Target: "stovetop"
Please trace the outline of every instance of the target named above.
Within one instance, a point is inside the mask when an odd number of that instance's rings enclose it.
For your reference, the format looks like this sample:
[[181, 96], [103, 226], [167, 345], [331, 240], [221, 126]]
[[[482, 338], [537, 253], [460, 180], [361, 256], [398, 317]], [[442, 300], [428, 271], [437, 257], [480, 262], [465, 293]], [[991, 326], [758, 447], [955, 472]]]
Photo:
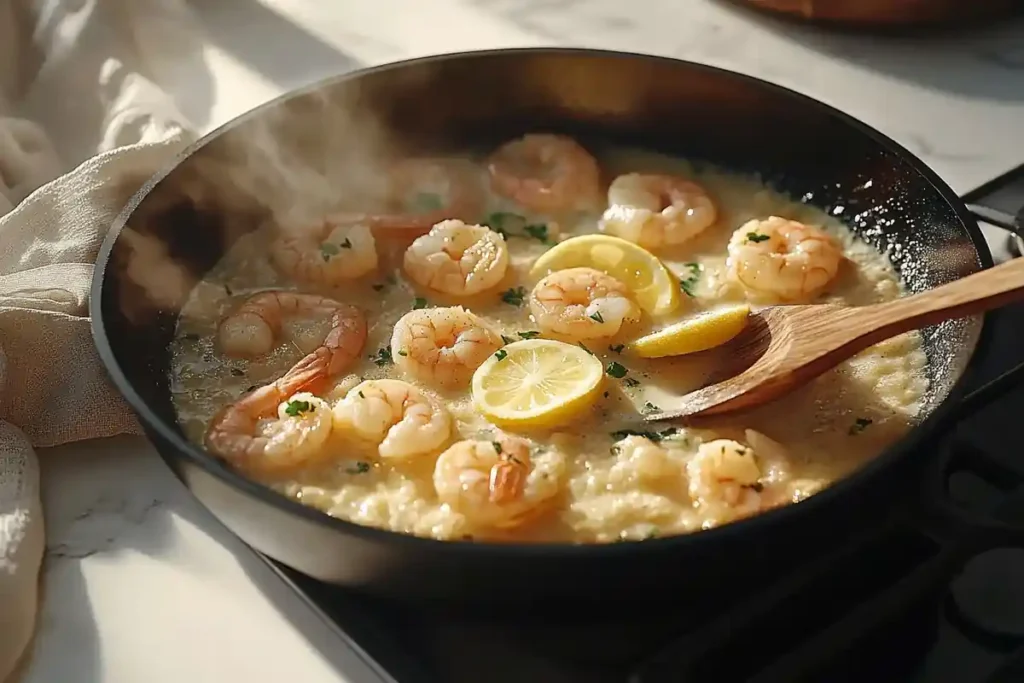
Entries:
[[[382, 679], [405, 683], [798, 683], [1019, 683], [1024, 681], [1024, 441], [1013, 426], [1024, 412], [1024, 385], [962, 422], [938, 449], [933, 475], [908, 492], [908, 504], [896, 509], [884, 527], [867, 529], [831, 556], [813, 558], [780, 580], [753, 577], [749, 587], [737, 587], [734, 601], [699, 614], [649, 608], [649, 615], [627, 622], [591, 614], [582, 619], [553, 618], [511, 621], [494, 614], [443, 614], [420, 607], [387, 603], [322, 584], [274, 563], [275, 568], [332, 623], [381, 667]], [[993, 347], [973, 379], [976, 387], [1024, 361], [1024, 304], [1004, 309], [993, 320]], [[1024, 207], [1024, 169], [967, 195], [972, 208], [997, 223], [1013, 222], [1014, 207]], [[983, 227], [997, 262], [1020, 254], [1010, 234], [989, 225]], [[942, 504], [960, 514], [943, 515]]]

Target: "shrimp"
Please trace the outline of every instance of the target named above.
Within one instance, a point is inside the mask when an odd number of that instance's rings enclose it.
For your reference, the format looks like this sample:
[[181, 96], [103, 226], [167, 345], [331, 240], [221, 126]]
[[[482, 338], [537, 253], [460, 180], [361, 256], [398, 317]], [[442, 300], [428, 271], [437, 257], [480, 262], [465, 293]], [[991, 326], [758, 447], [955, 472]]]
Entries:
[[834, 239], [822, 230], [799, 222], [773, 216], [763, 220], [750, 220], [733, 233], [729, 243], [728, 269], [730, 274], [752, 298], [774, 300], [788, 303], [813, 300], [836, 277], [843, 257], [840, 247]]
[[416, 238], [404, 253], [404, 269], [412, 280], [421, 286], [452, 295], [473, 295], [496, 286], [504, 277], [509, 265], [509, 250], [502, 235], [482, 225], [468, 225], [458, 220], [447, 220], [438, 223], [427, 234]]
[[554, 272], [540, 280], [531, 292], [530, 299], [531, 311], [538, 324], [545, 330], [577, 339], [608, 337], [618, 333], [624, 322], [640, 320], [640, 309], [630, 296], [630, 290], [617, 279], [591, 268], [579, 267]]
[[559, 454], [543, 454], [535, 460], [531, 459], [529, 442], [521, 438], [502, 435], [493, 440], [463, 440], [452, 445], [439, 456], [434, 467], [433, 481], [439, 499], [464, 515], [471, 524], [478, 527], [507, 528], [521, 525], [546, 509], [546, 505], [559, 493], [565, 461]]
[[474, 372], [489, 356], [502, 346], [502, 340], [498, 334], [489, 328], [483, 320], [462, 307], [414, 310], [406, 313], [395, 325], [391, 341], [391, 354], [397, 367], [414, 378], [443, 386], [466, 385]]
[[273, 475], [310, 464], [326, 454], [324, 446], [333, 429], [333, 416], [329, 405], [321, 399], [303, 391], [323, 377], [328, 361], [325, 354], [312, 353], [302, 359], [278, 380], [250, 392], [218, 413], [211, 422], [205, 437], [205, 445], [212, 453], [242, 470], [259, 475]]
[[417, 158], [400, 161], [390, 171], [389, 203], [395, 212], [368, 217], [375, 227], [384, 229], [377, 232], [380, 237], [425, 233], [435, 224], [446, 219], [477, 220], [483, 211], [485, 200], [480, 169], [469, 160], [448, 158]]
[[689, 481], [689, 495], [699, 507], [716, 512], [719, 518], [729, 519], [754, 513], [761, 509], [760, 484], [762, 473], [753, 449], [738, 442], [726, 439], [717, 439], [700, 445], [695, 456], [688, 462], [686, 468]]
[[492, 189], [497, 193], [533, 211], [544, 214], [556, 214], [594, 207], [599, 199], [600, 173], [597, 161], [587, 150], [569, 137], [549, 134], [528, 134], [503, 145], [490, 156], [488, 166]]
[[452, 418], [446, 408], [433, 398], [409, 383], [400, 380], [383, 379], [364, 381], [354, 387], [333, 409], [335, 428], [377, 445], [380, 458], [404, 459], [436, 452], [448, 442], [452, 431]]
[[656, 249], [681, 244], [695, 237], [714, 223], [717, 218], [717, 208], [704, 188], [693, 182], [673, 176], [630, 173], [616, 177], [608, 189], [609, 208], [604, 212], [600, 225], [601, 230], [638, 244], [648, 249]]
[[222, 321], [218, 329], [218, 343], [227, 355], [239, 357], [254, 357], [270, 352], [274, 347], [276, 338], [281, 334], [284, 319], [293, 316], [330, 316], [330, 328], [320, 345], [312, 354], [322, 354], [326, 360], [322, 379], [335, 376], [351, 365], [362, 352], [367, 336], [367, 324], [364, 314], [357, 308], [322, 296], [284, 291], [265, 291], [250, 297], [237, 310]]
[[289, 230], [277, 238], [271, 246], [271, 260], [278, 270], [286, 276], [299, 281], [322, 286], [335, 287], [376, 270], [379, 261], [374, 236], [366, 222], [359, 219], [333, 215], [324, 219], [320, 225], [299, 230]]

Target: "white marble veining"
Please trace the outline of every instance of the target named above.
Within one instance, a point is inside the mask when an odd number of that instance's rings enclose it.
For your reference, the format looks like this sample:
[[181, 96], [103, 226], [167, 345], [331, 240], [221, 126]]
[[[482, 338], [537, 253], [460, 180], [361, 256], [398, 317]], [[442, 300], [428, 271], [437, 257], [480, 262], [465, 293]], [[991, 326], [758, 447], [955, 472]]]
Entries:
[[[319, 1], [315, 0], [223, 0], [193, 3], [208, 33], [201, 57], [179, 73], [177, 93], [185, 113], [205, 131], [291, 88], [349, 68], [427, 54], [485, 48], [542, 45], [576, 45], [654, 53], [714, 64], [774, 81], [829, 102], [891, 135], [932, 165], [957, 190], [964, 191], [1024, 161], [1024, 24], [1004, 25], [982, 33], [938, 39], [893, 40], [826, 34], [765, 19], [712, 0], [430, 0]], [[333, 683], [383, 680], [279, 581], [276, 575], [196, 504], [141, 438], [119, 438], [41, 451], [48, 538], [40, 625], [33, 649], [19, 676], [26, 683], [220, 683], [224, 681]]]

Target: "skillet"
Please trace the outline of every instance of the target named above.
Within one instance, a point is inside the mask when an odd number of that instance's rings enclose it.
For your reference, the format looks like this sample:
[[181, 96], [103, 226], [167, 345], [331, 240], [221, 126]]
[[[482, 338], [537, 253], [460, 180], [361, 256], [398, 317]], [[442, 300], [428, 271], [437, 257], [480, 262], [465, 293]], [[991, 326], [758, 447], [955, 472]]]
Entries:
[[114, 224], [98, 256], [91, 297], [94, 339], [113, 383], [127, 399], [163, 460], [217, 518], [257, 550], [316, 579], [388, 597], [513, 608], [584, 603], [621, 606], [642, 605], [656, 583], [683, 601], [708, 596], [706, 586], [745, 583], [784, 569], [799, 556], [828, 549], [907, 498], [963, 395], [964, 377], [989, 345], [987, 327], [981, 316], [952, 321], [923, 330], [930, 387], [920, 421], [906, 437], [856, 472], [806, 501], [708, 531], [640, 542], [599, 545], [525, 545], [435, 541], [354, 525], [293, 502], [239, 475], [186, 439], [176, 422], [168, 384], [169, 344], [183, 297], [239, 236], [257, 227], [279, 203], [311, 200], [315, 184], [294, 183], [297, 168], [304, 179], [321, 178], [367, 139], [367, 123], [407, 154], [493, 146], [527, 132], [560, 132], [590, 144], [628, 144], [757, 174], [779, 189], [837, 215], [875, 248], [888, 252], [910, 291], [921, 291], [992, 265], [986, 243], [966, 206], [936, 174], [894, 141], [834, 108], [772, 84], [716, 68], [677, 60], [597, 50], [540, 48], [450, 54], [375, 67], [330, 79], [267, 103], [202, 138], [141, 188]]

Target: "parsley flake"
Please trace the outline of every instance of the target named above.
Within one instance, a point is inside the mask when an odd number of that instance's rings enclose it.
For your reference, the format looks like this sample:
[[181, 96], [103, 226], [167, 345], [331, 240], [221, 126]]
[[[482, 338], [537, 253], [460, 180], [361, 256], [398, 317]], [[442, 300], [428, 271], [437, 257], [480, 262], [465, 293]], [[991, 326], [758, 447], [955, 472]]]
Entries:
[[589, 354], [593, 356], [594, 354], [590, 349], [581, 342], [578, 342], [578, 346]]
[[506, 358], [508, 354], [504, 349], [499, 349], [494, 355], [498, 361], [500, 361]]
[[605, 321], [604, 320], [599, 311], [598, 311], [588, 317], [593, 320], [594, 320], [599, 323], [603, 323]]
[[515, 306], [521, 306], [526, 296], [526, 291], [524, 287], [520, 286], [521, 287], [511, 288], [501, 293], [501, 299], [504, 303]]
[[624, 385], [629, 388], [634, 388], [640, 385], [640, 381], [634, 378], [630, 377], [626, 377], [623, 381]]
[[393, 357], [390, 348], [386, 347], [381, 347], [376, 353], [375, 355], [370, 357], [378, 367], [383, 367], [393, 363]]
[[536, 338], [540, 335], [540, 331], [521, 331], [516, 334], [522, 339], [527, 340]]
[[404, 357], [408, 356], [408, 353], [404, 350], [399, 350], [398, 353], [398, 355]]
[[494, 441], [492, 444], [496, 453], [496, 454], [501, 455], [502, 453], [502, 447], [500, 442]]
[[613, 345], [615, 346], [609, 345], [608, 350], [615, 353], [621, 353], [624, 349], [624, 344]]
[[347, 474], [363, 474], [369, 471], [371, 467], [369, 463], [364, 461], [358, 461], [352, 466], [346, 469]]
[[873, 423], [873, 420], [866, 418], [857, 418], [849, 430], [849, 435], [856, 435], [862, 432]]
[[627, 368], [616, 362], [610, 362], [606, 369], [606, 374], [614, 378], [619, 379], [625, 377], [628, 372]]
[[755, 232], [748, 232], [746, 236], [746, 241], [749, 242], [758, 243], [769, 240], [770, 236], [762, 234]]
[[308, 401], [300, 400], [289, 401], [285, 409], [286, 414], [293, 417], [296, 417], [304, 413], [312, 410], [312, 406]]
[[500, 336], [504, 344], [509, 344], [514, 342], [516, 340], [513, 338], [502, 334]]
[[523, 227], [524, 232], [530, 237], [539, 241], [545, 244], [553, 244], [553, 243], [548, 234], [548, 226], [544, 224], [531, 224]]
[[687, 296], [694, 297], [696, 285], [698, 284], [702, 268], [699, 263], [691, 262], [683, 265], [690, 271], [686, 278], [680, 278], [680, 288]]
[[426, 308], [427, 304], [427, 299], [420, 297], [415, 297], [413, 305], [413, 310], [418, 310]]

